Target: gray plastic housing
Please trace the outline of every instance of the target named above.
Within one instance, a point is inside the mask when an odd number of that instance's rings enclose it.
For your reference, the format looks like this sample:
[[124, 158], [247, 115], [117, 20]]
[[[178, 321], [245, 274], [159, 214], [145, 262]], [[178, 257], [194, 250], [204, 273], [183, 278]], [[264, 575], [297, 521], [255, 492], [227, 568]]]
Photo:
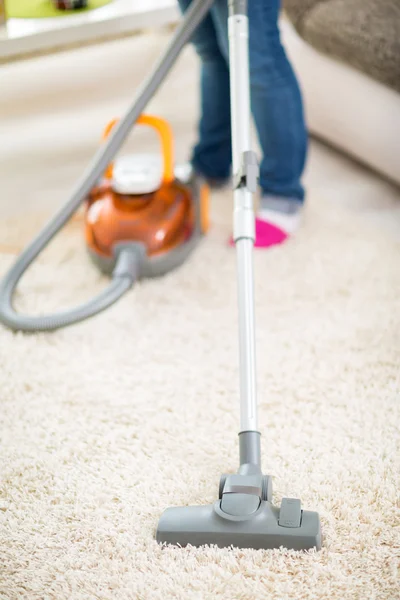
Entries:
[[260, 466], [261, 462], [261, 436], [260, 432], [256, 431], [243, 431], [239, 433], [239, 458], [241, 466], [248, 464]]
[[[300, 526], [296, 527], [287, 526], [290, 520], [286, 514], [285, 521], [280, 523], [280, 509], [265, 501], [261, 501], [258, 508], [254, 513], [243, 517], [225, 514], [221, 509], [221, 499], [212, 505], [180, 507], [169, 508], [161, 515], [156, 534], [156, 540], [161, 543], [183, 546], [189, 545], [193, 546], [214, 545], [221, 547], [229, 547], [263, 549], [285, 548], [291, 550], [320, 550], [322, 542], [320, 521], [318, 513], [311, 511], [300, 511]], [[294, 515], [295, 523], [298, 516]]]
[[161, 516], [156, 533], [156, 538], [159, 543], [183, 546], [190, 545], [194, 546], [213, 545], [220, 547], [231, 547], [262, 549], [286, 548], [292, 550], [320, 550], [322, 543], [320, 519], [316, 511], [302, 511], [300, 499], [284, 498], [279, 509], [272, 505], [272, 478], [262, 474], [260, 463], [260, 433], [256, 431], [243, 431], [239, 433], [240, 465], [237, 474], [223, 475], [220, 482], [219, 500], [211, 505], [167, 508]]
[[240, 169], [234, 178], [234, 190], [244, 185], [252, 194], [256, 193], [258, 187], [259, 173], [259, 167], [256, 152], [249, 150], [243, 153]]
[[237, 15], [245, 15], [247, 14], [248, 6], [248, 0], [228, 0], [229, 10], [229, 12], [230, 16]]

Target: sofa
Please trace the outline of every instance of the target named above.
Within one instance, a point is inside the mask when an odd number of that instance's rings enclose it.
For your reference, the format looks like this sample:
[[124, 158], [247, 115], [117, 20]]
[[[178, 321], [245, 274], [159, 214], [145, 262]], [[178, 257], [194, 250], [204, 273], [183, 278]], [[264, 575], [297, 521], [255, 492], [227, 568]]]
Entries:
[[283, 0], [281, 27], [282, 40], [300, 81], [304, 97], [308, 126], [311, 133], [350, 155], [400, 186], [400, 0]]

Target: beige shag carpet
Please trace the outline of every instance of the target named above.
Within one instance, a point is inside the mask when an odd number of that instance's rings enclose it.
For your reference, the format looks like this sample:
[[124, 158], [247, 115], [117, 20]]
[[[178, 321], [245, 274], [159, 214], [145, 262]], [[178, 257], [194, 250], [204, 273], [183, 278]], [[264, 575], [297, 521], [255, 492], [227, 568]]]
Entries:
[[[297, 240], [278, 250], [256, 254], [258, 349], [262, 451], [265, 470], [274, 476], [276, 502], [284, 495], [301, 496], [304, 507], [321, 511], [325, 548], [318, 554], [237, 550], [160, 548], [153, 539], [157, 519], [166, 506], [214, 501], [220, 473], [237, 468], [238, 387], [235, 266], [234, 253], [223, 245], [229, 230], [229, 194], [219, 198], [212, 233], [188, 263], [162, 280], [141, 283], [112, 309], [87, 323], [54, 334], [22, 335], [0, 329], [1, 403], [0, 597], [4, 598], [105, 599], [211, 598], [336, 599], [393, 599], [398, 597], [399, 535], [399, 350], [400, 246], [391, 239], [346, 218], [345, 211], [319, 211], [317, 201], [310, 202], [306, 222]], [[24, 280], [18, 302], [20, 309], [49, 309], [86, 298], [104, 284], [85, 256], [78, 222], [72, 223]], [[11, 249], [35, 224], [12, 226], [0, 230]], [[0, 264], [3, 272], [12, 257], [4, 252]]]
[[[356, 173], [350, 186], [341, 170], [332, 163], [331, 179], [320, 176], [320, 186], [311, 185], [304, 225], [296, 240], [280, 248], [256, 254], [257, 343], [263, 467], [274, 479], [276, 503], [284, 496], [301, 497], [304, 507], [321, 512], [324, 540], [322, 552], [304, 554], [276, 551], [161, 548], [154, 540], [155, 527], [162, 510], [171, 505], [210, 503], [216, 498], [220, 474], [237, 468], [238, 362], [235, 253], [224, 244], [230, 232], [231, 200], [229, 191], [213, 198], [213, 226], [209, 236], [182, 268], [159, 280], [142, 282], [110, 310], [88, 322], [52, 334], [22, 335], [0, 328], [0, 598], [6, 600], [218, 600], [394, 600], [399, 597], [399, 506], [400, 238], [377, 224], [383, 214], [389, 223], [399, 214], [393, 199], [393, 212], [367, 185], [368, 178]], [[0, 274], [48, 214], [49, 202], [70, 186], [93, 151], [103, 124], [115, 114], [107, 96], [93, 119], [92, 101], [71, 92], [72, 71], [95, 90], [95, 64], [113, 74], [136, 43], [126, 41], [106, 47], [102, 62], [96, 49], [5, 69], [8, 122], [2, 176], [3, 196], [16, 199], [3, 205], [0, 223]], [[68, 226], [21, 283], [17, 307], [33, 313], [63, 307], [90, 297], [105, 284], [85, 255], [79, 218]], [[194, 122], [189, 99], [179, 95], [185, 146]], [[194, 99], [195, 70], [191, 53], [180, 63]], [[179, 82], [173, 78], [159, 105], [173, 109]], [[24, 196], [22, 173], [29, 174], [33, 195]], [[24, 110], [32, 111], [36, 101], [36, 120], [20, 120]], [[48, 199], [43, 215], [36, 211], [39, 198]], [[24, 87], [32, 100], [28, 108], [22, 105]], [[362, 202], [370, 194], [376, 215]], [[132, 83], [114, 75], [124, 85], [129, 96]], [[65, 117], [55, 113], [64, 100]], [[53, 95], [46, 97], [48, 80], [52, 82]], [[65, 130], [49, 139], [62, 123]], [[143, 56], [156, 53], [152, 45]], [[310, 168], [315, 174], [315, 153]], [[360, 199], [356, 210], [352, 198]]]

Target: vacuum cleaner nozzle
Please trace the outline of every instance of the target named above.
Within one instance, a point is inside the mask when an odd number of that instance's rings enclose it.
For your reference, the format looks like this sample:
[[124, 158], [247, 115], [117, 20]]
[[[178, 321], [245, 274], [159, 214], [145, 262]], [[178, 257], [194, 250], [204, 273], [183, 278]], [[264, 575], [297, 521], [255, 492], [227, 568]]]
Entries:
[[213, 545], [220, 547], [234, 547], [258, 549], [271, 549], [283, 547], [292, 550], [308, 550], [321, 548], [322, 539], [319, 515], [315, 512], [302, 510], [300, 500], [291, 498], [284, 498], [279, 509], [272, 505], [272, 478], [262, 474], [260, 463], [260, 433], [255, 431], [244, 431], [239, 434], [240, 466], [237, 474], [221, 476], [219, 488], [219, 500], [211, 505], [168, 508], [161, 516], [156, 533], [156, 540], [161, 543], [183, 546], [190, 545], [194, 546]]
[[168, 508], [161, 516], [157, 529], [156, 538], [158, 542], [181, 546], [190, 545], [194, 546], [213, 545], [220, 547], [233, 547], [263, 549], [285, 548], [291, 550], [308, 550], [321, 548], [321, 531], [319, 515], [315, 512], [302, 510], [300, 500], [287, 498], [283, 499], [280, 508], [273, 506], [269, 500], [265, 500], [265, 489], [262, 484], [263, 476], [241, 474], [243, 465], [238, 474], [228, 476], [224, 482], [221, 498], [212, 505]]

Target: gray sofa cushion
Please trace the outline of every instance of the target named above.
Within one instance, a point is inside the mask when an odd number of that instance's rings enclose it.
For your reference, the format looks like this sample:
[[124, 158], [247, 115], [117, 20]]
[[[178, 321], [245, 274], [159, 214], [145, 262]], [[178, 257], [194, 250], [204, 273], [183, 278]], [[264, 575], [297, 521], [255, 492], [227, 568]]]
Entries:
[[301, 37], [316, 49], [344, 62], [361, 71], [372, 78], [400, 92], [400, 0], [283, 0], [283, 7], [287, 16], [292, 22]]

